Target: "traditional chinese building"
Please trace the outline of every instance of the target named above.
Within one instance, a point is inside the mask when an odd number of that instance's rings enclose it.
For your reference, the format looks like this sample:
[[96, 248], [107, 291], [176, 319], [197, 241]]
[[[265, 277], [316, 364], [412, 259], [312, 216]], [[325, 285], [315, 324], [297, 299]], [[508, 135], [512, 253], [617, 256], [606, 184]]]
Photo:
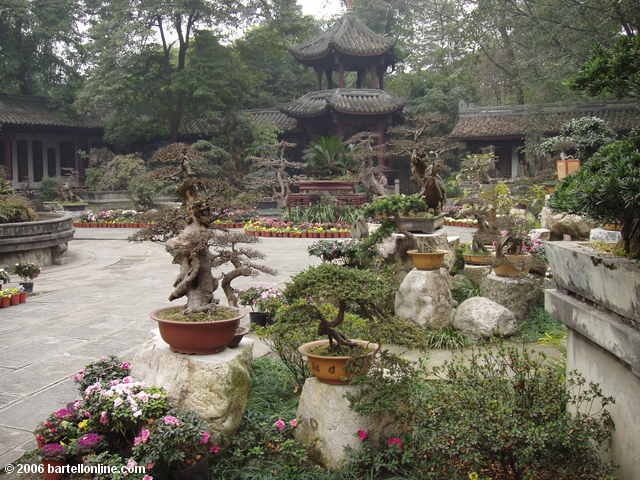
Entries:
[[18, 188], [36, 188], [45, 177], [62, 177], [77, 174], [79, 181], [83, 183], [86, 164], [76, 153], [80, 150], [88, 151], [90, 147], [101, 144], [102, 128], [98, 123], [69, 116], [52, 106], [50, 100], [42, 97], [0, 94], [0, 166], [4, 167], [5, 176]]

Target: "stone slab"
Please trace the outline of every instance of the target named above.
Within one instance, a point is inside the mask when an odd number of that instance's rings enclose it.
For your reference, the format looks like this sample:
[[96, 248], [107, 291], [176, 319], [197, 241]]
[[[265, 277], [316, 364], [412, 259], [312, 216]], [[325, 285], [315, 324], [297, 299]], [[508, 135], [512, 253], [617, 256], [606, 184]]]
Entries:
[[473, 265], [465, 264], [463, 271], [463, 274], [477, 285], [479, 286], [482, 282], [492, 271], [493, 267], [490, 265], [485, 266], [483, 265]]
[[591, 242], [597, 241], [601, 242], [612, 243], [617, 243], [621, 238], [621, 231], [608, 230], [601, 228], [595, 228], [590, 231], [589, 240]]
[[149, 385], [159, 385], [166, 389], [168, 395], [178, 407], [198, 412], [209, 427], [209, 431], [213, 436], [232, 435], [239, 426], [245, 411], [251, 383], [250, 371], [254, 341], [245, 337], [237, 348], [232, 349], [228, 348], [219, 353], [210, 355], [186, 355], [173, 352], [156, 331], [151, 339], [138, 351], [132, 362], [131, 376]]

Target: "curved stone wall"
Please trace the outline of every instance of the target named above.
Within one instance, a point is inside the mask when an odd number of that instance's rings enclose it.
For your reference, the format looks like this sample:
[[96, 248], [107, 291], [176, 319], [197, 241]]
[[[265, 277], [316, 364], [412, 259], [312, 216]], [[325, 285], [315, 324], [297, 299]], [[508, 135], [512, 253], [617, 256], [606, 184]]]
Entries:
[[73, 238], [74, 232], [71, 215], [62, 216], [49, 214], [40, 214], [41, 220], [30, 222], [0, 224], [0, 266], [6, 266], [20, 262], [30, 262], [42, 265], [58, 264], [60, 257], [66, 251], [68, 242]]

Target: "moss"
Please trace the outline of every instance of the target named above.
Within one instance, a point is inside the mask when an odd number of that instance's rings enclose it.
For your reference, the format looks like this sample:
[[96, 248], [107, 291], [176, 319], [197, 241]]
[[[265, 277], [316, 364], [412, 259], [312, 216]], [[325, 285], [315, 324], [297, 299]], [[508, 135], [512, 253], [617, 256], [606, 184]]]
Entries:
[[219, 307], [210, 313], [193, 313], [186, 315], [183, 313], [184, 309], [183, 307], [176, 307], [160, 312], [157, 316], [162, 320], [197, 323], [202, 322], [211, 322], [228, 320], [237, 316], [239, 312], [235, 309], [226, 307]]
[[309, 353], [320, 356], [333, 357], [349, 356], [354, 357], [361, 357], [366, 355], [372, 352], [372, 349], [359, 346], [354, 347], [341, 350], [330, 350], [330, 346], [328, 345], [321, 345], [309, 350]]

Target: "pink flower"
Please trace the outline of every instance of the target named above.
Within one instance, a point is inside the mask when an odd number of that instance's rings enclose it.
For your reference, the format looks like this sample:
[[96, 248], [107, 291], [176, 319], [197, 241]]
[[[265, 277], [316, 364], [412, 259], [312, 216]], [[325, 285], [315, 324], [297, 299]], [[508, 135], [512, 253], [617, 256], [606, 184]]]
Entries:
[[208, 443], [210, 438], [210, 436], [208, 432], [202, 432], [200, 442], [204, 444]]
[[293, 419], [289, 422], [290, 426], [294, 427], [294, 428], [298, 426], [298, 422], [297, 419]]
[[215, 445], [211, 447], [210, 450], [211, 453], [216, 454], [220, 452], [221, 448], [221, 447]]
[[274, 425], [278, 430], [282, 432], [285, 428], [286, 427], [286, 423], [283, 420], [279, 419], [274, 424]]
[[129, 468], [133, 468], [133, 467], [137, 466], [137, 462], [133, 459], [129, 459], [127, 463], [127, 467]]
[[104, 425], [106, 425], [108, 422], [109, 421], [108, 416], [106, 411], [102, 411], [100, 417], [99, 422]]
[[358, 430], [357, 433], [358, 436], [361, 441], [363, 441], [368, 438], [368, 432], [365, 430]]
[[129, 376], [122, 378], [122, 383], [128, 384], [126, 383], [131, 383], [133, 382], [133, 378]]
[[121, 405], [123, 404], [123, 400], [119, 397], [117, 397], [114, 401], [114, 407], [116, 408]]
[[402, 440], [398, 437], [392, 437], [387, 440], [387, 443], [388, 447], [391, 447], [395, 445], [398, 445], [401, 450], [403, 446], [403, 444]]
[[130, 368], [130, 364], [127, 362], [122, 362], [121, 364], [121, 368], [128, 369]]
[[180, 423], [179, 419], [173, 416], [165, 416], [163, 419], [165, 424], [168, 425], [179, 425]]
[[142, 480], [153, 480], [153, 477], [149, 475], [145, 475], [147, 474], [144, 475]]
[[118, 385], [120, 382], [121, 381], [117, 379], [110, 381], [110, 385], [113, 386]]

